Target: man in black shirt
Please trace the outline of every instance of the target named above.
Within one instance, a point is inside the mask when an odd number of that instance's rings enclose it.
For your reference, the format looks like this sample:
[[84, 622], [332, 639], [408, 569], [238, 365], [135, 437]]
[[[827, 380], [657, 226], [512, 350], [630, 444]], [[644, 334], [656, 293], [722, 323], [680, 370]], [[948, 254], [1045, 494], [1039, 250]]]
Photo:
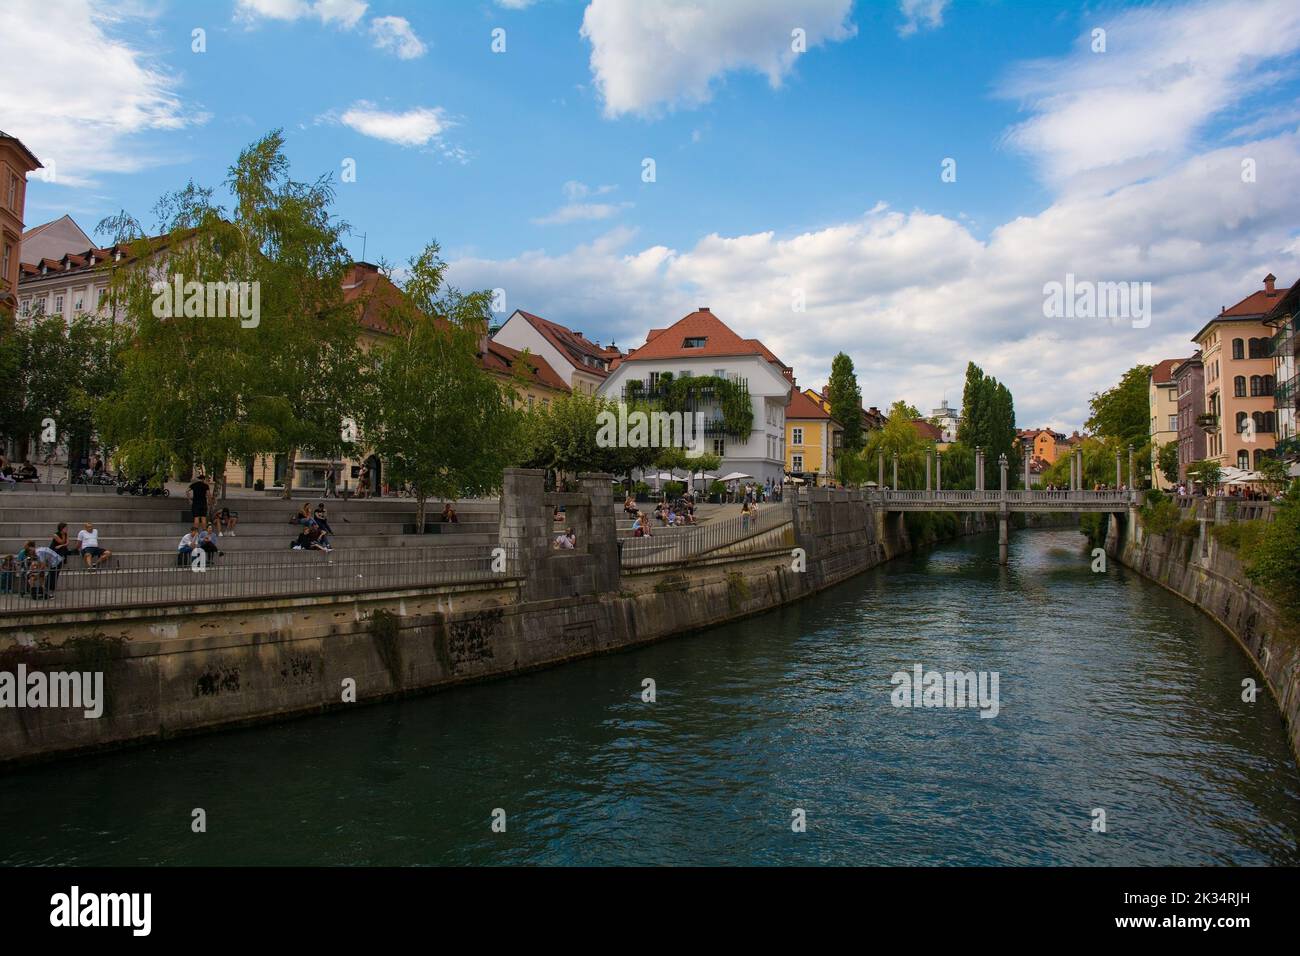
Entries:
[[198, 529], [205, 524], [208, 514], [208, 500], [209, 487], [206, 483], [205, 476], [201, 474], [190, 486], [187, 495], [191, 500], [191, 512], [194, 529]]

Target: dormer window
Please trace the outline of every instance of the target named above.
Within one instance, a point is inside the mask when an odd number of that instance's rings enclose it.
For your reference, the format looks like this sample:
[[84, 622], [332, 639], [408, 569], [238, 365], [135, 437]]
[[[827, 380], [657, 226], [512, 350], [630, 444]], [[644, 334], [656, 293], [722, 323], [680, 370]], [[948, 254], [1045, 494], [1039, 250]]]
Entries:
[[683, 342], [683, 348], [690, 349], [700, 349], [705, 347], [707, 341], [707, 337], [686, 337]]

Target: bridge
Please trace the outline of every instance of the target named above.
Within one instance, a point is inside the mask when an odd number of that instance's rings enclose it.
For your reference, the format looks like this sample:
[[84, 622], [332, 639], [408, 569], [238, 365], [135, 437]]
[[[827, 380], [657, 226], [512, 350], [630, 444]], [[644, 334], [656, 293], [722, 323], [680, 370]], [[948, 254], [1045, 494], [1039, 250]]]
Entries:
[[[1008, 461], [1005, 455], [998, 456], [999, 489], [985, 489], [986, 455], [978, 446], [975, 450], [975, 489], [942, 489], [942, 454], [931, 450], [925, 454], [925, 490], [898, 490], [899, 455], [893, 454], [892, 486], [885, 485], [885, 455], [879, 455], [877, 485], [867, 498], [884, 512], [938, 511], [997, 512], [999, 532], [999, 563], [1007, 564], [1009, 517], [1013, 512], [1122, 514], [1141, 505], [1144, 497], [1141, 492], [1123, 488], [1121, 455], [1117, 452], [1115, 458], [1115, 489], [1089, 491], [1084, 488], [1084, 465], [1081, 451], [1077, 449], [1070, 457], [1070, 488], [1061, 490], [1032, 490], [1028, 455], [1024, 459], [1024, 489], [1009, 489]], [[1133, 487], [1135, 472], [1134, 448], [1128, 447], [1129, 489]]]

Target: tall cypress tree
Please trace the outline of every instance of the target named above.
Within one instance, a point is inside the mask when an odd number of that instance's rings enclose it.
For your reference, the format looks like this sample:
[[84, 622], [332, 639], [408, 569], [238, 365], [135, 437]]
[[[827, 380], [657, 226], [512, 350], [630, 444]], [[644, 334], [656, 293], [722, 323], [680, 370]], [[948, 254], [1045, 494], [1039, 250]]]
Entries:
[[861, 406], [861, 393], [856, 377], [852, 360], [847, 354], [840, 352], [834, 357], [827, 392], [830, 405], [830, 415], [843, 426], [843, 441], [845, 450], [851, 453], [860, 450], [864, 443]]

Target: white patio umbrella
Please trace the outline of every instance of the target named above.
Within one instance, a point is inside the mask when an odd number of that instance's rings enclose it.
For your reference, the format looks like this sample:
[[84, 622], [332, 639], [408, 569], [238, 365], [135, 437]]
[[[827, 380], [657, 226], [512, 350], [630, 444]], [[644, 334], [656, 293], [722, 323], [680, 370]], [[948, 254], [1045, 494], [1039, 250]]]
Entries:
[[745, 473], [737, 472], [732, 472], [718, 479], [725, 482], [744, 479], [752, 479], [753, 476]]

